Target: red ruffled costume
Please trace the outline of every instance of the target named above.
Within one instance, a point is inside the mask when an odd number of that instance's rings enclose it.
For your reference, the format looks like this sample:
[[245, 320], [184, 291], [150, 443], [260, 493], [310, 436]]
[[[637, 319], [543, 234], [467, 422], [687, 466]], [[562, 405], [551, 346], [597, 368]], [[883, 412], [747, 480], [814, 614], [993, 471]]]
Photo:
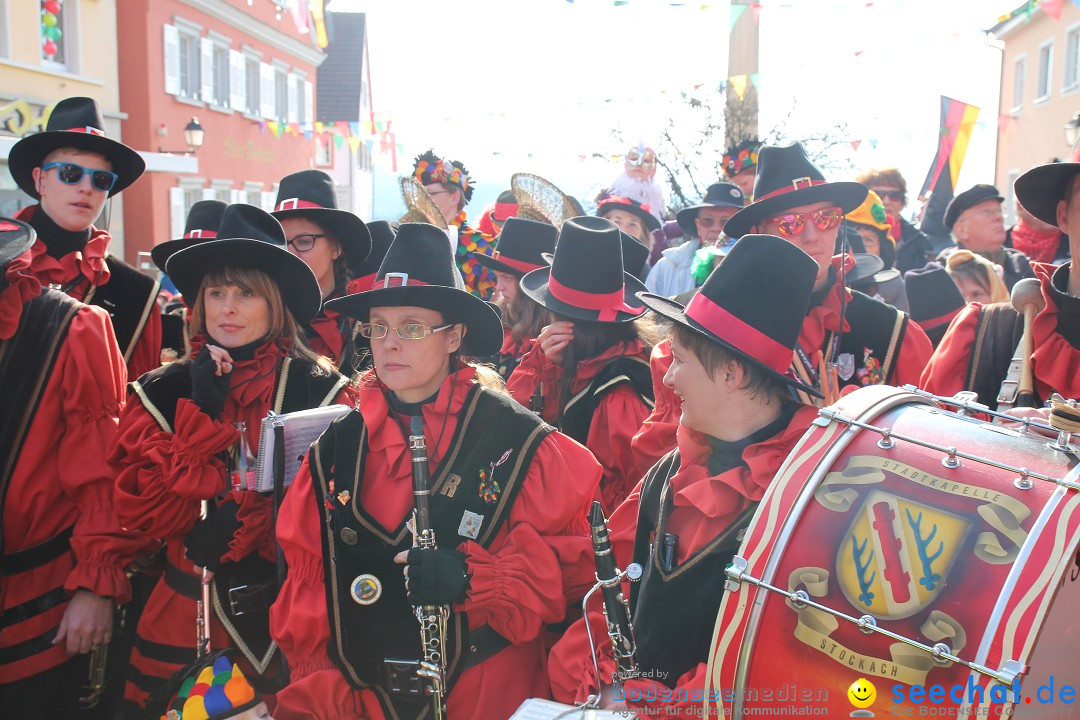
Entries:
[[[47, 254], [45, 244], [39, 240], [31, 249], [30, 269], [43, 285], [57, 284], [64, 287], [80, 276], [86, 279], [90, 284], [83, 283], [69, 294], [81, 301], [91, 286], [101, 286], [109, 281], [110, 271], [105, 261], [111, 236], [107, 231], [91, 227], [91, 236], [85, 247], [80, 251], [69, 253], [57, 259]], [[161, 365], [162, 323], [160, 314], [155, 304], [148, 316], [140, 337], [127, 364], [127, 376], [133, 380]], [[27, 223], [40, 206], [34, 205], [23, 208], [16, 214], [16, 218]]]
[[676, 446], [676, 435], [681, 415], [681, 401], [674, 393], [673, 389], [664, 384], [664, 378], [672, 363], [671, 338], [666, 338], [653, 348], [650, 358], [650, 368], [654, 397], [654, 408], [631, 440], [631, 454], [634, 465], [633, 477], [642, 478], [649, 469], [662, 457]]
[[[651, 410], [628, 385], [620, 385], [603, 396], [594, 414], [585, 445], [604, 468], [599, 497], [605, 512], [609, 513], [627, 497], [640, 476], [635, 474], [637, 466], [630, 451], [631, 441]], [[542, 417], [549, 422], [554, 422], [560, 415], [563, 401], [559, 392], [564, 369], [547, 358], [538, 341], [534, 339], [507, 383], [507, 388], [514, 399], [528, 407], [538, 383], [543, 382], [544, 407]], [[647, 360], [649, 349], [638, 340], [628, 343], [619, 343], [597, 356], [580, 362], [571, 390], [575, 393], [583, 389], [609, 361], [622, 356], [635, 356]]]
[[[1070, 399], [1080, 398], [1080, 350], [1061, 334], [1058, 329], [1062, 308], [1058, 303], [1080, 302], [1061, 294], [1067, 286], [1071, 265], [1059, 267], [1044, 263], [1031, 263], [1040, 282], [1046, 306], [1035, 318], [1032, 329], [1034, 350], [1030, 361], [1037, 395], [1047, 400], [1054, 391]], [[950, 396], [963, 389], [974, 344], [979, 312], [983, 304], [969, 303], [953, 320], [922, 376], [921, 387], [934, 394]], [[1051, 285], [1055, 280], [1058, 287]]]
[[[803, 406], [797, 410], [786, 428], [767, 440], [747, 447], [742, 454], [744, 464], [711, 477], [707, 466], [711, 450], [708, 437], [680, 426], [677, 433], [682, 460], [681, 467], [670, 480], [672, 508], [667, 520], [667, 530], [679, 537], [676, 561], [682, 563], [723, 531], [751, 501], [760, 500], [780, 466], [817, 415], [815, 407]], [[584, 620], [578, 620], [554, 647], [550, 656], [548, 671], [554, 699], [566, 703], [580, 702], [599, 691]], [[608, 520], [609, 533], [618, 568], [624, 568], [632, 561], [642, 487], [640, 483]], [[615, 669], [611, 645], [598, 599], [595, 607], [591, 607], [589, 624], [598, 653], [600, 674], [609, 683]], [[626, 682], [626, 694], [629, 699], [650, 695], [650, 689], [662, 696], [668, 687], [651, 679], [638, 679]], [[706, 663], [702, 662], [678, 679], [675, 688], [686, 691], [706, 687]], [[651, 703], [669, 714], [688, 714], [693, 710], [701, 711], [701, 699], [694, 701]], [[646, 707], [649, 703], [631, 704], [631, 710]], [[626, 598], [631, 596], [627, 582], [623, 588]], [[702, 632], [711, 632], [711, 628], [702, 628]]]
[[[448, 695], [448, 718], [506, 719], [525, 698], [547, 695], [542, 630], [546, 624], [561, 620], [565, 610], [564, 573], [581, 577], [592, 560], [585, 513], [595, 491], [601, 471], [594, 458], [579, 444], [556, 432], [541, 441], [507, 521], [487, 549], [468, 540], [455, 546], [466, 555], [471, 581], [463, 607], [471, 628], [487, 624], [513, 644], [490, 659], [463, 672]], [[378, 702], [371, 691], [354, 691], [328, 655], [330, 636], [319, 520], [306, 459], [280, 510], [276, 535], [289, 565], [289, 575], [271, 612], [271, 632], [289, 661], [292, 683], [277, 695], [276, 719], [376, 720], [384, 717]], [[361, 503], [383, 527], [397, 527], [413, 508], [411, 459], [399, 425], [392, 417], [383, 389], [370, 383], [361, 387], [358, 405], [369, 433]], [[430, 463], [436, 467], [450, 447], [462, 407], [476, 374], [472, 368], [464, 368], [446, 378], [435, 401], [422, 406]]]
[[[119, 435], [109, 459], [116, 470], [115, 498], [117, 511], [124, 525], [143, 537], [165, 543], [167, 561], [195, 579], [194, 564], [186, 558], [183, 540], [199, 519], [201, 500], [217, 497], [227, 489], [226, 466], [218, 454], [231, 448], [240, 437], [236, 422], [246, 422], [248, 445], [254, 455], [258, 450], [260, 422], [272, 406], [277, 365], [288, 349], [279, 342], [267, 342], [257, 349], [252, 360], [236, 362], [230, 377], [230, 388], [221, 419], [213, 420], [188, 398], [178, 399], [172, 433], [163, 430], [139, 399], [132, 397], [121, 417]], [[196, 603], [159, 580], [138, 624], [136, 645], [131, 661], [134, 672], [152, 678], [166, 679], [182, 666], [149, 658], [139, 651], [140, 641], [194, 650], [196, 631]], [[237, 561], [255, 552], [272, 562], [275, 558], [272, 499], [253, 492], [229, 490], [222, 501], [237, 500], [240, 526], [221, 561]], [[211, 648], [222, 649], [233, 643], [219, 622], [211, 622]], [[125, 699], [142, 705], [147, 694], [130, 680], [125, 690]], [[352, 406], [354, 397], [348, 386], [340, 392], [333, 402]], [[196, 356], [205, 342], [204, 335], [192, 338], [192, 357]]]
[[[69, 550], [47, 564], [24, 572], [0, 577], [0, 611], [5, 612], [62, 587], [69, 595], [81, 588], [123, 604], [130, 598], [130, 585], [123, 570], [139, 554], [143, 541], [123, 531], [113, 509], [112, 472], [104, 454], [116, 437], [117, 417], [123, 405], [126, 370], [118, 349], [109, 316], [100, 308], [83, 306], [75, 313], [33, 417], [26, 439], [13, 469], [2, 508], [2, 545], [5, 554], [36, 547], [73, 527]], [[0, 651], [45, 635], [44, 650], [0, 666], [0, 683], [12, 683], [57, 666], [69, 659], [64, 644], [52, 645], [48, 642], [59, 626], [68, 605], [66, 600], [24, 620], [0, 623]], [[8, 285], [0, 293], [0, 342], [14, 336], [24, 304], [39, 295], [42, 286], [31, 273], [31, 263], [38, 246], [9, 262], [4, 271]], [[15, 410], [3, 408], [5, 415]]]

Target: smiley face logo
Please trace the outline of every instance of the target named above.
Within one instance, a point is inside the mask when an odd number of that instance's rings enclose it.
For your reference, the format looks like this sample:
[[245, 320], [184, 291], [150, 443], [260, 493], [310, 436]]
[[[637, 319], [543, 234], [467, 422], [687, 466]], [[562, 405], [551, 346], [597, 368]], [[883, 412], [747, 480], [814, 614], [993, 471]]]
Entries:
[[872, 683], [863, 678], [859, 678], [848, 688], [847, 693], [848, 699], [855, 708], [863, 709], [870, 707], [876, 698], [876, 689]]

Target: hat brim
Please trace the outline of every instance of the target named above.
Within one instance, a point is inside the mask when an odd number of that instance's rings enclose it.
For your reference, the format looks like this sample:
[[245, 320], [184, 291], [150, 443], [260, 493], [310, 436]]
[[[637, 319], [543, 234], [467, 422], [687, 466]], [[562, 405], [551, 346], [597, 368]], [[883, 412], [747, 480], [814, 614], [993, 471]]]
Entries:
[[1014, 190], [1017, 201], [1029, 212], [1041, 221], [1057, 227], [1057, 207], [1059, 202], [1065, 198], [1066, 185], [1071, 178], [1080, 172], [1080, 163], [1064, 162], [1038, 166], [1029, 170], [1018, 177], [1014, 184]]
[[510, 274], [520, 278], [525, 275], [528, 271], [523, 271], [518, 268], [512, 267], [490, 256], [480, 253], [474, 253], [473, 257], [477, 263], [490, 270]]
[[654, 312], [668, 319], [718, 345], [738, 358], [767, 372], [773, 377], [782, 381], [797, 390], [820, 399], [825, 398], [820, 392], [797, 379], [776, 371], [732, 344], [717, 336], [690, 318], [686, 316], [684, 306], [668, 298], [645, 292], [638, 296], [641, 302]]
[[326, 302], [326, 308], [361, 321], [368, 321], [372, 307], [414, 306], [433, 310], [444, 314], [451, 320], [466, 325], [466, 333], [462, 343], [462, 352], [467, 355], [479, 357], [497, 354], [502, 346], [503, 334], [501, 317], [495, 307], [477, 297], [459, 289], [438, 285], [413, 285], [374, 289], [337, 298]]
[[660, 220], [650, 212], [641, 207], [630, 204], [612, 202], [602, 206], [597, 209], [596, 215], [600, 217], [606, 217], [607, 213], [617, 210], [619, 210], [633, 214], [643, 221], [648, 231], [652, 232], [661, 228]]
[[17, 227], [13, 230], [5, 230], [0, 241], [0, 273], [10, 261], [24, 253], [32, 247], [36, 239], [36, 233], [30, 225], [21, 221], [6, 217], [0, 219], [0, 223], [9, 223]]
[[151, 257], [156, 266], [164, 272], [167, 261], [174, 254], [179, 251], [195, 245], [213, 240], [215, 238], [180, 238], [162, 242], [154, 246], [151, 250]]
[[33, 178], [33, 169], [41, 166], [46, 156], [57, 149], [68, 148], [100, 154], [108, 160], [118, 177], [108, 196], [114, 196], [135, 182], [145, 172], [145, 161], [136, 151], [120, 142], [104, 136], [70, 131], [47, 131], [25, 137], [12, 146], [9, 153], [8, 162], [12, 177], [23, 191], [35, 199], [40, 200]]
[[299, 324], [306, 324], [318, 313], [322, 304], [322, 297], [318, 282], [313, 272], [302, 260], [281, 247], [260, 240], [245, 238], [210, 239], [175, 252], [166, 262], [166, 273], [189, 303], [193, 304], [205, 276], [214, 269], [230, 267], [258, 269], [266, 273], [278, 286], [284, 303]]
[[311, 220], [330, 232], [341, 244], [350, 271], [356, 276], [363, 268], [364, 262], [370, 253], [372, 245], [370, 233], [365, 223], [353, 213], [343, 210], [328, 208], [298, 208], [278, 211], [269, 213], [280, 221], [293, 217], [303, 217]]
[[728, 208], [743, 209], [744, 205], [735, 203], [699, 203], [699, 204], [684, 208], [676, 214], [676, 221], [685, 234], [688, 236], [698, 237], [698, 232], [696, 226], [696, 217], [701, 209], [710, 208]]
[[753, 231], [754, 227], [763, 221], [791, 208], [828, 201], [836, 204], [845, 215], [859, 207], [865, 200], [869, 191], [866, 186], [856, 182], [840, 181], [808, 187], [759, 200], [745, 207], [728, 220], [723, 230], [732, 237], [740, 237]]
[[635, 314], [618, 311], [614, 320], [599, 321], [600, 311], [579, 307], [562, 301], [551, 294], [549, 284], [551, 268], [547, 267], [527, 273], [520, 281], [521, 290], [530, 298], [549, 310], [574, 319], [602, 322], [622, 323], [640, 319], [648, 310], [635, 295], [646, 290], [644, 284], [636, 277], [624, 270], [623, 277], [624, 282], [623, 303], [634, 308], [641, 308], [643, 312]]

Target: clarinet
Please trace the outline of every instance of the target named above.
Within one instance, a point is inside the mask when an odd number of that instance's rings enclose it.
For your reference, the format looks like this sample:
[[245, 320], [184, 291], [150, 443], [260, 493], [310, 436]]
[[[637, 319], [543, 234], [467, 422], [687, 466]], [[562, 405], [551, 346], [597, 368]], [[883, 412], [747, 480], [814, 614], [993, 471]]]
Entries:
[[530, 409], [537, 415], [542, 416], [545, 405], [543, 393], [543, 382], [539, 381], [533, 393], [530, 398]]
[[624, 575], [634, 580], [640, 577], [641, 567], [633, 563], [622, 573], [617, 569], [609, 538], [605, 519], [600, 503], [594, 500], [589, 518], [596, 566], [596, 579], [601, 588], [605, 618], [616, 664], [616, 671], [613, 683], [620, 686], [624, 680], [635, 677], [638, 673], [636, 658], [636, 648], [628, 604], [620, 585]]
[[[425, 681], [425, 693], [431, 698], [434, 720], [442, 720], [445, 716], [446, 670], [444, 651], [447, 624], [450, 610], [448, 606], [418, 606], [415, 610], [420, 626], [420, 639], [424, 656], [416, 674]], [[430, 483], [426, 445], [421, 416], [412, 416], [410, 423], [409, 448], [411, 454], [414, 496], [413, 528], [414, 532], [414, 548], [436, 549], [435, 535], [431, 524], [429, 507]]]

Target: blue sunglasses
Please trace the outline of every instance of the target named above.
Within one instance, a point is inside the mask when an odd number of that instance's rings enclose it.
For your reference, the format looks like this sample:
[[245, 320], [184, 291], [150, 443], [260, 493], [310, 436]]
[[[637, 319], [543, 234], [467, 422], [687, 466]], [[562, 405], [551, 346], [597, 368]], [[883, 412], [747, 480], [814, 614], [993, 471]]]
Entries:
[[84, 174], [90, 174], [91, 185], [97, 190], [107, 192], [111, 190], [119, 178], [118, 174], [105, 170], [87, 168], [68, 162], [50, 162], [41, 167], [42, 171], [47, 171], [53, 168], [57, 168], [57, 176], [60, 181], [69, 185], [77, 185], [82, 181]]

